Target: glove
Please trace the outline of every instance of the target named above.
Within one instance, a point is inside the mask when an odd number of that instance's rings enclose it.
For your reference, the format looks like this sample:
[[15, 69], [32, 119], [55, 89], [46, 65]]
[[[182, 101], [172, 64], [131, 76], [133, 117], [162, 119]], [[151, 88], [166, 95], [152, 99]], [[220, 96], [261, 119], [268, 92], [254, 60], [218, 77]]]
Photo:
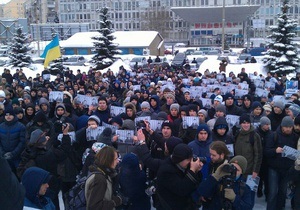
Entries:
[[11, 152], [8, 152], [4, 154], [4, 159], [8, 160], [11, 159], [12, 159], [13, 156]]
[[225, 188], [224, 190], [225, 192], [225, 196], [224, 194], [225, 198], [226, 198], [232, 202], [235, 200], [236, 195], [234, 191], [232, 190], [234, 189]]
[[225, 172], [222, 170], [224, 165], [230, 165], [227, 163], [223, 163], [223, 164], [219, 166], [215, 172], [215, 173], [212, 174], [213, 177], [218, 181], [223, 177], [227, 175], [230, 175], [230, 173]]
[[300, 158], [299, 156], [295, 162], [295, 168], [294, 166], [295, 170], [300, 171]]

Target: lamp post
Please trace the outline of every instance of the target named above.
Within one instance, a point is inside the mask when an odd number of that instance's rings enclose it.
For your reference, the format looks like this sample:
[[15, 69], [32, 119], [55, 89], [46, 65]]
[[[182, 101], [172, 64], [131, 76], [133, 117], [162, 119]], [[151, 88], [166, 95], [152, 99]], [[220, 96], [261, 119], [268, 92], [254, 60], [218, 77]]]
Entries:
[[222, 15], [222, 51], [224, 51], [225, 45], [225, 0], [223, 0]]

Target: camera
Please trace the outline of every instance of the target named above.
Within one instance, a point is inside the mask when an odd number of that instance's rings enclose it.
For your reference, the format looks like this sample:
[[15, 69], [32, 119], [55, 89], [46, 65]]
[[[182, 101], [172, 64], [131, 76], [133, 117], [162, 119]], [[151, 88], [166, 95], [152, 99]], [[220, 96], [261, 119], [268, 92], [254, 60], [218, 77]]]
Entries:
[[231, 174], [226, 176], [222, 177], [221, 182], [222, 187], [223, 185], [222, 192], [221, 191], [223, 199], [224, 198], [222, 206], [224, 210], [231, 210], [232, 208], [232, 204], [230, 200], [226, 199], [225, 198], [225, 189], [233, 189], [234, 187], [235, 180], [236, 176], [237, 169], [236, 168], [233, 164], [227, 164], [222, 167], [222, 171]]
[[54, 128], [56, 133], [61, 133], [64, 127], [65, 128], [67, 125], [67, 123], [65, 123], [65, 117], [63, 116], [64, 117], [60, 117], [62, 118], [54, 122]]
[[137, 122], [136, 125], [137, 130], [141, 129], [145, 130], [146, 128], [146, 123], [142, 120], [141, 120]]
[[200, 161], [204, 164], [206, 164], [207, 160], [207, 158], [206, 157], [197, 157], [199, 156], [193, 155], [193, 162], [196, 162], [198, 158], [199, 158]]

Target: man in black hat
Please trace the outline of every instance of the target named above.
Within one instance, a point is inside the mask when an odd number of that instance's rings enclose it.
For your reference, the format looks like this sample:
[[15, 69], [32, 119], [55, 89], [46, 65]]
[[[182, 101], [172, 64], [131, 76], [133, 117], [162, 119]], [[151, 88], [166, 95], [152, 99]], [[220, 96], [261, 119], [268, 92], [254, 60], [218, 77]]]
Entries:
[[12, 108], [10, 109], [6, 109], [5, 112], [5, 118], [4, 122], [0, 124], [0, 154], [3, 158], [7, 160], [11, 167], [13, 172], [16, 172], [16, 168], [17, 168], [21, 158], [20, 156], [25, 147], [25, 127], [22, 123], [18, 122], [18, 120]]
[[157, 188], [156, 192], [158, 196], [161, 205], [157, 207], [158, 210], [169, 209], [175, 210], [190, 209], [195, 209], [194, 204], [191, 200], [191, 194], [197, 187], [201, 180], [201, 173], [197, 173], [202, 169], [203, 164], [198, 158], [193, 162], [193, 154], [191, 149], [185, 144], [178, 144], [174, 149], [171, 157], [167, 158], [164, 163], [164, 167], [160, 167], [158, 172], [157, 179]]
[[241, 108], [236, 105], [235, 105], [234, 101], [234, 97], [231, 93], [227, 93], [226, 95], [225, 93], [224, 99], [227, 112], [226, 115], [236, 115], [241, 116], [243, 112]]

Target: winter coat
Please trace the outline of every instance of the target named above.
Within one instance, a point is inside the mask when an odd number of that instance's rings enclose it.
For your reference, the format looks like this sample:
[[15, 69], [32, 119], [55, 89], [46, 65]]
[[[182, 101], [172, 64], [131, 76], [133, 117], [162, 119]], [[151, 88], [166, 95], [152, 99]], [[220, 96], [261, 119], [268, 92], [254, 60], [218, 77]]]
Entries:
[[25, 127], [22, 123], [18, 122], [18, 120], [16, 116], [15, 116], [13, 120], [9, 122], [5, 120], [4, 122], [0, 124], [0, 155], [3, 155], [8, 152], [11, 152], [13, 156], [13, 159], [20, 159], [20, 155], [23, 150], [24, 150], [25, 144]]
[[[203, 202], [203, 210], [219, 210], [223, 209], [223, 196], [220, 191], [221, 187], [221, 182], [218, 182], [214, 177], [210, 176], [207, 179], [202, 182], [201, 183], [198, 189], [199, 198], [201, 196], [205, 198], [208, 202]], [[235, 210], [252, 210], [254, 205], [254, 203], [251, 195], [252, 193], [248, 185], [245, 184], [244, 179], [243, 181], [241, 177], [236, 181], [234, 182], [233, 189], [236, 195], [236, 197], [232, 204], [232, 209]]]
[[[228, 124], [225, 117], [218, 117], [215, 122], [214, 125], [212, 132], [212, 140], [215, 141], [222, 141], [226, 144], [233, 144], [234, 138], [233, 140], [233, 136], [229, 133], [229, 129]], [[222, 137], [217, 131], [217, 126], [220, 125], [226, 125], [226, 131], [224, 135]]]
[[226, 115], [234, 115], [241, 116], [243, 113], [242, 109], [234, 104], [230, 106], [227, 106], [226, 104]]
[[251, 123], [255, 128], [259, 127], [260, 123], [260, 119], [264, 116], [265, 116], [264, 112], [260, 112], [262, 113], [258, 116], [254, 115], [253, 112], [253, 110], [250, 114], [250, 119]]
[[159, 196], [162, 207], [158, 209], [165, 209], [162, 203], [166, 203], [170, 209], [175, 210], [187, 210], [194, 209], [193, 203], [191, 199], [191, 193], [196, 189], [202, 178], [200, 173], [196, 174], [192, 171], [188, 169], [184, 170], [180, 169], [176, 164], [172, 162], [171, 158], [167, 158], [164, 163], [163, 162], [164, 167], [160, 167], [158, 172], [157, 179], [157, 189], [156, 191]]
[[282, 157], [282, 153], [276, 153], [276, 148], [279, 147], [283, 148], [284, 146], [288, 146], [297, 149], [298, 135], [293, 132], [293, 133], [288, 135], [283, 133], [280, 125], [275, 132], [266, 139], [266, 144], [264, 152], [267, 159], [268, 166], [275, 170], [280, 171], [286, 171], [290, 169], [293, 165], [294, 161], [286, 157]]
[[44, 183], [45, 179], [49, 176], [49, 173], [40, 169], [35, 167], [35, 169], [32, 169], [39, 173], [35, 173], [35, 176], [30, 176], [30, 174], [26, 174], [25, 173], [21, 180], [27, 183], [25, 186], [26, 190], [26, 196], [24, 202], [24, 206], [38, 209], [49, 210], [55, 210], [55, 207], [50, 198], [49, 198], [45, 196], [37, 196], [39, 192], [40, 188], [40, 186]]
[[87, 205], [87, 210], [101, 209], [106, 210], [112, 210], [116, 208], [114, 207], [121, 205], [122, 200], [117, 196], [113, 195], [112, 178], [113, 174], [110, 173], [108, 169], [102, 169], [93, 165], [93, 166], [90, 167], [90, 172], [94, 173], [87, 179], [85, 187], [85, 194]]
[[1, 196], [0, 197], [1, 209], [6, 210], [14, 209], [15, 210], [22, 210], [23, 208], [24, 199], [25, 195], [25, 191], [24, 187], [20, 184], [18, 180], [11, 170], [11, 169], [8, 163], [4, 158], [0, 157], [0, 166], [1, 170], [0, 177], [0, 192]]
[[272, 131], [276, 131], [278, 127], [280, 127], [281, 122], [282, 120], [286, 115], [285, 111], [282, 111], [281, 115], [280, 113], [279, 115], [274, 113], [274, 111], [272, 111], [267, 117], [270, 119], [271, 123], [271, 129]]
[[198, 138], [199, 131], [196, 135], [196, 139], [189, 143], [188, 146], [193, 150], [193, 154], [198, 157], [205, 157], [207, 162], [207, 164], [204, 164], [201, 170], [201, 172], [203, 176], [204, 180], [207, 176], [208, 178], [209, 171], [208, 166], [211, 160], [210, 157], [209, 147], [212, 142], [210, 131], [206, 141], [199, 141]]
[[17, 170], [18, 172], [18, 176], [21, 177], [24, 172], [28, 167], [29, 162], [31, 162], [31, 166], [35, 166], [43, 169], [49, 172], [53, 175], [57, 176], [57, 167], [58, 163], [59, 163], [66, 159], [71, 146], [71, 140], [69, 136], [67, 135], [63, 135], [62, 142], [58, 147], [56, 147], [52, 146], [49, 150], [44, 146], [28, 145], [28, 146], [23, 152], [21, 156], [21, 161]]
[[101, 120], [101, 124], [103, 122], [107, 124], [108, 124], [108, 122], [111, 117], [110, 113], [110, 109], [108, 108], [105, 110], [101, 110], [97, 109], [95, 112], [94, 111], [92, 115], [96, 115]]
[[151, 209], [150, 198], [145, 192], [146, 186], [146, 182], [147, 180], [145, 171], [141, 170], [139, 166], [139, 161], [137, 156], [133, 154], [128, 154], [126, 155], [125, 155], [121, 163], [121, 167], [120, 172], [119, 181], [121, 189], [122, 195], [127, 197], [129, 199], [128, 206], [127, 210], [149, 210]]
[[151, 101], [151, 99], [154, 99], [155, 100], [157, 104], [156, 107], [152, 107], [150, 102], [148, 103], [150, 103], [150, 107], [154, 110], [155, 113], [159, 113], [161, 110], [161, 108], [159, 96], [155, 95], [151, 96], [150, 100], [148, 100]]
[[[263, 153], [261, 141], [260, 137], [255, 131], [253, 126], [251, 125], [250, 129], [247, 131], [241, 129], [236, 138], [234, 145], [234, 149], [235, 155], [239, 155], [244, 156], [247, 160], [247, 168], [244, 174], [242, 175], [249, 175], [253, 173], [254, 172], [259, 173], [261, 164], [262, 162], [262, 157]], [[253, 141], [254, 142], [250, 141], [251, 132], [254, 132], [254, 137]]]

